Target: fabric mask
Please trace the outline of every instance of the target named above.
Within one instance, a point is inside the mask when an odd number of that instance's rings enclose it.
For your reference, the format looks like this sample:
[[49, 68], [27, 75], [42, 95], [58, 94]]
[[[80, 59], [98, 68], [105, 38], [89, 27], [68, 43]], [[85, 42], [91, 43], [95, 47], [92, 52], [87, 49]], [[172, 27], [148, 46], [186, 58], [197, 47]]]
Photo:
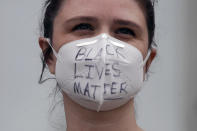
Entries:
[[140, 90], [142, 86], [143, 82], [143, 68], [150, 55], [150, 50], [144, 61], [141, 52], [135, 47], [130, 44], [124, 42], [112, 37], [107, 34], [102, 34], [92, 38], [87, 38], [73, 41], [65, 44], [59, 49], [58, 53], [52, 48], [53, 52], [57, 59], [55, 73], [56, 80], [59, 86], [73, 101], [86, 108], [91, 110], [100, 111], [106, 111], [114, 109], [119, 107], [125, 104], [137, 94]]

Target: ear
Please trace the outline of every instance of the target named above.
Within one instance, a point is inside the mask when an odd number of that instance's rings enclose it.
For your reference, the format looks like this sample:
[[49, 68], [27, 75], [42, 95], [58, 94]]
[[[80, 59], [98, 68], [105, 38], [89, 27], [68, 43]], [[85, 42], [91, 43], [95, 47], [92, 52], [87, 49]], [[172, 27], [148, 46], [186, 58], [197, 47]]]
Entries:
[[157, 50], [154, 48], [152, 48], [151, 51], [151, 53], [149, 58], [146, 64], [145, 71], [147, 73], [149, 69], [151, 64], [155, 58], [157, 54]]
[[[48, 59], [46, 61], [47, 66], [48, 64], [49, 69], [52, 74], [55, 74], [55, 69], [56, 59], [51, 50], [51, 54], [50, 52]], [[42, 37], [39, 37], [39, 45], [43, 53], [44, 54], [49, 47], [50, 47], [48, 41], [47, 42], [46, 38]]]
[[44, 52], [44, 50], [46, 50], [49, 46], [47, 41], [46, 38], [42, 37], [39, 37], [39, 45], [42, 51]]

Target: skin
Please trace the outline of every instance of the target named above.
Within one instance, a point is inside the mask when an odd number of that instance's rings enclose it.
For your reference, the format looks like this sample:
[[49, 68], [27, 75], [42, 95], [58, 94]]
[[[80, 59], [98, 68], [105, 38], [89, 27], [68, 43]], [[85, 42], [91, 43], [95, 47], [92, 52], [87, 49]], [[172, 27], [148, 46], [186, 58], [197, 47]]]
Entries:
[[[53, 34], [53, 46], [56, 52], [66, 43], [75, 40], [96, 36], [102, 33], [107, 33], [112, 36], [135, 46], [142, 54], [145, 59], [148, 49], [148, 33], [145, 18], [143, 11], [135, 0], [66, 0], [66, 2], [62, 3], [61, 7], [54, 21]], [[67, 125], [67, 131], [133, 131], [143, 131], [136, 123], [134, 112], [134, 103], [133, 98], [126, 104], [116, 109], [109, 111], [101, 112], [91, 111], [86, 109], [75, 103], [63, 92], [64, 103]], [[146, 73], [149, 67], [156, 55], [156, 49], [151, 49], [151, 54], [144, 68], [144, 74]], [[56, 59], [54, 55], [52, 55], [52, 58], [47, 61], [47, 64], [51, 73], [55, 74], [55, 69]], [[40, 48], [44, 51], [48, 46], [46, 39], [40, 36], [39, 41]], [[85, 24], [82, 29], [78, 28], [81, 23]], [[77, 26], [76, 30], [72, 29]]]

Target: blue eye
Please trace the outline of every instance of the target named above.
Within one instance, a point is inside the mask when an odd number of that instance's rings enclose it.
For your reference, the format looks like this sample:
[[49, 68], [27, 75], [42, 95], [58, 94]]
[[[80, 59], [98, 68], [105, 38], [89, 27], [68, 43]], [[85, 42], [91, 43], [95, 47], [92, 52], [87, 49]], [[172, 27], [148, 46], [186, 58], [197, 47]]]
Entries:
[[117, 34], [128, 35], [130, 35], [135, 37], [136, 35], [134, 31], [128, 28], [120, 28], [114, 32]]
[[72, 31], [83, 30], [88, 30], [93, 31], [94, 29], [92, 25], [86, 23], [82, 23], [80, 24], [75, 26], [72, 30]]

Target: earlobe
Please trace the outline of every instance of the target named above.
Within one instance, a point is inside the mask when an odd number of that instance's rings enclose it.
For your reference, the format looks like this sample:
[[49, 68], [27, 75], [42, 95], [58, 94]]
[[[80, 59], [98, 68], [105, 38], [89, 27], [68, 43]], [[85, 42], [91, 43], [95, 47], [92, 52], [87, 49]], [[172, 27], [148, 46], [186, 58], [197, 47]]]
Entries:
[[154, 47], [153, 49], [152, 47], [150, 56], [146, 64], [146, 71], [147, 73], [149, 69], [151, 64], [155, 58], [157, 54], [157, 51]]

